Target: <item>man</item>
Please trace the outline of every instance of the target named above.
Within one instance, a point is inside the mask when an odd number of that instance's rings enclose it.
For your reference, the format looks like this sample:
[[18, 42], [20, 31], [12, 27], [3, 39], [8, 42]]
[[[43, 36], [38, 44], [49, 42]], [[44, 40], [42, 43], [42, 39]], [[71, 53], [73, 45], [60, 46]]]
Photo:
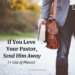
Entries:
[[[75, 33], [75, 0], [58, 0], [57, 7], [56, 22], [58, 26], [59, 32], [59, 48], [57, 52], [56, 67], [56, 75], [68, 75], [68, 58], [69, 50], [71, 39], [72, 33]], [[43, 0], [41, 11], [40, 18], [38, 22], [38, 32], [40, 29], [40, 25], [43, 23], [45, 23], [46, 25], [48, 17], [50, 12], [50, 8], [52, 4], [52, 2], [55, 0]]]

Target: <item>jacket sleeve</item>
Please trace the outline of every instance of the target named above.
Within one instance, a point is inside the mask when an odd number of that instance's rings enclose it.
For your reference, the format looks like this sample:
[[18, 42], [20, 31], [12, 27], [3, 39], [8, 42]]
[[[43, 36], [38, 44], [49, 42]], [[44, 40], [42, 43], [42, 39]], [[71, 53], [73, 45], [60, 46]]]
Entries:
[[43, 0], [42, 3], [41, 11], [40, 16], [40, 18], [44, 18], [47, 19], [50, 13], [50, 10], [52, 3], [54, 0]]

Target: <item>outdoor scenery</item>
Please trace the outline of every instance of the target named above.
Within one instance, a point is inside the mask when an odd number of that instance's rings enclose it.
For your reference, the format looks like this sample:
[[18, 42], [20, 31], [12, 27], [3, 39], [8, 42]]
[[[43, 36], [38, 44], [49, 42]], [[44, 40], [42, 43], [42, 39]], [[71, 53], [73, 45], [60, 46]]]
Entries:
[[[0, 0], [0, 75], [56, 75], [56, 61], [57, 53], [58, 49], [51, 49], [46, 47], [46, 45], [47, 43], [40, 41], [37, 40], [38, 30], [38, 21], [40, 17], [42, 2], [43, 0]], [[69, 75], [75, 75], [75, 58], [74, 60], [75, 54], [75, 38], [72, 36], [71, 40], [69, 56], [68, 63], [69, 61], [68, 74]], [[52, 10], [53, 6], [52, 5], [50, 12], [50, 14], [52, 14]], [[63, 45], [62, 48], [64, 51]], [[47, 3], [44, 5], [45, 6]], [[45, 1], [47, 0], [44, 0]], [[62, 0], [61, 1], [62, 3]], [[64, 46], [65, 48], [65, 45]]]
[[0, 40], [14, 39], [19, 38], [28, 38], [33, 37], [31, 38], [36, 38], [37, 36], [38, 30], [37, 32], [38, 27], [37, 23], [38, 25], [38, 20], [40, 16], [41, 7], [42, 6], [38, 5], [38, 2], [41, 0], [0, 0]]

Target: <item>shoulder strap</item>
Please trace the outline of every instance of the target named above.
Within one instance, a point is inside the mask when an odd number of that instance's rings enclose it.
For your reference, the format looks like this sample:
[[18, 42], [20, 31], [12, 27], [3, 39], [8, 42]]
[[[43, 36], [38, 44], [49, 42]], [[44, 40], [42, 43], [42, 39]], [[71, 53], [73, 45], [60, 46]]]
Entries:
[[54, 0], [53, 9], [53, 14], [52, 19], [56, 19], [56, 15], [57, 9], [57, 1], [59, 0]]

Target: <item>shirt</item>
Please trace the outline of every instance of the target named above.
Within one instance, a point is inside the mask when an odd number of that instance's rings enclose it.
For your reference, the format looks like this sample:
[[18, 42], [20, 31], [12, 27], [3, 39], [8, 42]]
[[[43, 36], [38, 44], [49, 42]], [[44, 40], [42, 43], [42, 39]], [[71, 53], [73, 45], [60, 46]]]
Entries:
[[75, 5], [75, 0], [70, 0], [70, 5]]

